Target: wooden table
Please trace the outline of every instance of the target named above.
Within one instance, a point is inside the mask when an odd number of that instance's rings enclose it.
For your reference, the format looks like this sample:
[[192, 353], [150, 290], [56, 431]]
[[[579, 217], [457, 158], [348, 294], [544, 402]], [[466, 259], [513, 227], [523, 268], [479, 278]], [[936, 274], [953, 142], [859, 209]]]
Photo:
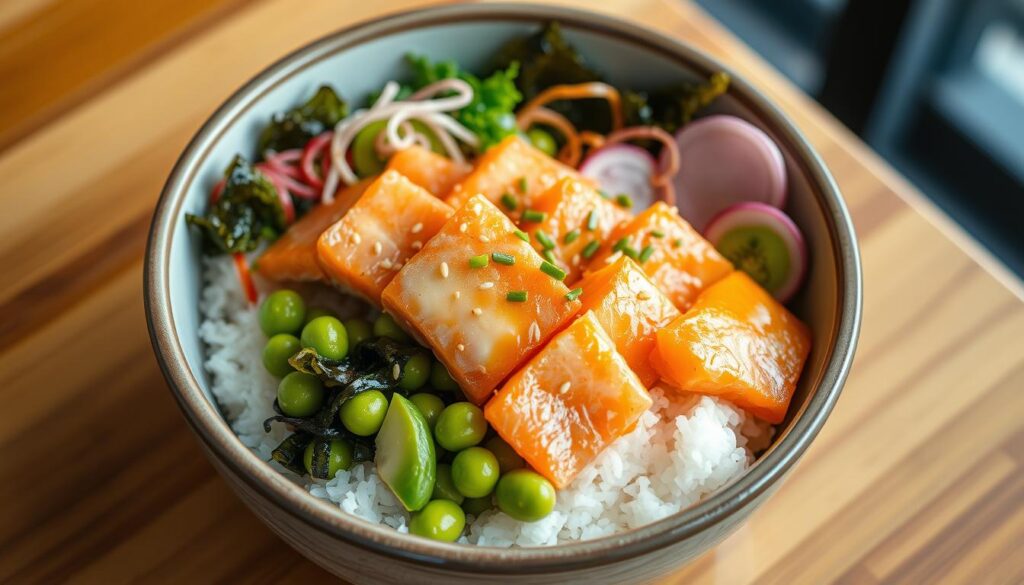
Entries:
[[[6, 422], [0, 429], [0, 581], [112, 582], [138, 578], [192, 583], [219, 580], [300, 582], [325, 577], [321, 570], [286, 547], [248, 512], [207, 464], [168, 393], [150, 351], [142, 307], [141, 270], [145, 236], [153, 203], [179, 151], [208, 114], [240, 84], [275, 58], [335, 28], [418, 4], [411, 0], [348, 1], [308, 0], [299, 5], [287, 0], [151, 3], [11, 0], [0, 4], [0, 100], [0, 186], [0, 391]], [[726, 60], [776, 98], [822, 153], [847, 198], [860, 238], [865, 274], [865, 316], [859, 352], [842, 399], [822, 433], [788, 482], [737, 535], [666, 582], [724, 583], [1022, 582], [1024, 573], [1024, 286], [848, 132], [693, 5], [669, 0], [605, 0], [599, 9], [670, 32]]]

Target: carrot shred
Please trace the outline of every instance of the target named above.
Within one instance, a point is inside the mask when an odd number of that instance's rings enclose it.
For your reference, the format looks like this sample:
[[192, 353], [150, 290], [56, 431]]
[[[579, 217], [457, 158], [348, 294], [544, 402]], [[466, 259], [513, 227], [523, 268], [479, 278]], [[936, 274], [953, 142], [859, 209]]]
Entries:
[[255, 305], [258, 300], [258, 292], [252, 277], [248, 262], [244, 253], [238, 252], [233, 254], [233, 259], [243, 291], [251, 305]]
[[571, 122], [559, 113], [544, 107], [535, 107], [529, 113], [519, 115], [517, 122], [520, 129], [524, 131], [535, 124], [543, 124], [553, 128], [563, 135], [566, 142], [558, 154], [558, 160], [567, 165], [574, 167], [579, 163], [582, 153], [582, 149], [579, 135]]
[[603, 98], [608, 101], [612, 117], [612, 130], [617, 131], [623, 127], [623, 114], [620, 94], [617, 89], [610, 85], [599, 82], [591, 82], [587, 83], [555, 85], [544, 90], [524, 105], [518, 116], [528, 116], [534, 109], [542, 107], [553, 101], [598, 98]]

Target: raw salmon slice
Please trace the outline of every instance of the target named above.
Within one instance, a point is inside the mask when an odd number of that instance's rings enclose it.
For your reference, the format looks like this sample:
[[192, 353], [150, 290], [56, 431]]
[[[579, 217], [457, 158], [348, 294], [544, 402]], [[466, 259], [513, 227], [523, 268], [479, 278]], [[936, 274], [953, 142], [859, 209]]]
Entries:
[[808, 328], [742, 271], [735, 271], [703, 292], [689, 311], [658, 332], [655, 352], [651, 356], [653, 366], [670, 386], [688, 392], [720, 396], [770, 423], [780, 423], [784, 418], [811, 347], [811, 336]]
[[593, 312], [588, 312], [559, 334], [520, 370], [516, 372], [485, 407], [485, 417], [500, 436], [539, 473], [545, 476], [558, 488], [564, 488], [608, 445], [633, 428], [639, 416], [651, 406], [652, 401], [643, 385], [616, 350], [613, 341], [602, 328]]
[[[564, 284], [541, 270], [542, 260], [529, 244], [516, 236], [517, 229], [506, 216], [482, 195], [469, 200], [405, 266], [384, 290], [383, 305], [396, 321], [431, 348], [471, 400], [479, 404], [486, 402], [498, 385], [517, 367], [526, 360], [579, 310], [580, 301], [567, 299], [568, 290]], [[508, 293], [525, 293], [527, 300], [520, 302], [509, 300]], [[486, 266], [473, 268], [471, 258], [478, 265], [486, 261]]]
[[389, 159], [386, 169], [396, 171], [407, 177], [411, 181], [436, 196], [441, 197], [445, 196], [455, 184], [464, 178], [471, 169], [470, 165], [457, 163], [446, 157], [418, 145], [397, 152]]

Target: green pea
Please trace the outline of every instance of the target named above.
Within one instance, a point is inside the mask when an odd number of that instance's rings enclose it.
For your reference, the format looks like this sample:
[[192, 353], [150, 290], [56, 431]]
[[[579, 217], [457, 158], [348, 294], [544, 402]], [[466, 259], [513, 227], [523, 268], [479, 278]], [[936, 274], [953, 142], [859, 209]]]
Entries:
[[[326, 477], [319, 477], [319, 479], [333, 479], [338, 471], [350, 469], [353, 459], [353, 447], [349, 442], [343, 439], [333, 439], [329, 442], [328, 471]], [[304, 465], [307, 472], [311, 477], [315, 477], [312, 468], [312, 463], [315, 445], [319, 442], [314, 439], [306, 448], [304, 452]]]
[[428, 393], [417, 393], [408, 398], [420, 410], [427, 422], [429, 428], [433, 431], [439, 416], [445, 407], [444, 403], [438, 396]]
[[317, 376], [300, 372], [290, 372], [279, 382], [277, 397], [279, 407], [285, 415], [296, 417], [306, 417], [310, 416], [319, 410], [324, 398], [323, 386]]
[[342, 323], [334, 317], [322, 316], [311, 321], [302, 329], [301, 338], [301, 343], [303, 347], [313, 348], [319, 356], [334, 360], [340, 360], [348, 354], [349, 342], [346, 329]]
[[538, 128], [534, 128], [527, 131], [527, 136], [532, 145], [546, 154], [550, 156], [555, 156], [557, 149], [557, 145], [553, 137], [547, 132]]
[[465, 514], [457, 503], [443, 499], [437, 499], [431, 501], [421, 510], [413, 515], [410, 521], [409, 530], [412, 534], [442, 541], [455, 542], [461, 535], [465, 526]]
[[370, 436], [378, 432], [384, 420], [389, 404], [387, 397], [381, 392], [377, 390], [367, 390], [352, 397], [343, 403], [339, 411], [339, 418], [346, 429], [358, 436]]
[[525, 466], [524, 459], [507, 443], [500, 436], [494, 436], [485, 443], [485, 447], [493, 453], [497, 459], [501, 473], [504, 474], [514, 469], [518, 469]]
[[319, 317], [328, 316], [335, 316], [332, 312], [326, 309], [320, 308], [311, 308], [307, 309], [305, 318], [304, 325], [315, 319]]
[[514, 519], [526, 522], [537, 521], [547, 516], [553, 510], [556, 500], [556, 494], [555, 489], [549, 481], [535, 472], [524, 469], [517, 469], [503, 475], [498, 482], [495, 492], [495, 499], [499, 508]]
[[305, 303], [299, 294], [290, 290], [283, 289], [271, 293], [263, 302], [259, 310], [259, 323], [262, 330], [267, 337], [282, 333], [293, 334], [301, 329], [305, 316]]
[[455, 391], [459, 389], [459, 386], [451, 376], [445, 365], [439, 361], [435, 361], [431, 364], [430, 379], [430, 384], [434, 389], [442, 391]]
[[401, 372], [401, 377], [399, 381], [399, 387], [405, 390], [416, 390], [422, 387], [426, 384], [430, 374], [431, 360], [426, 354], [420, 353], [413, 356], [407, 360]]
[[459, 492], [468, 497], [482, 497], [490, 494], [498, 481], [500, 473], [497, 458], [488, 450], [482, 447], [470, 447], [458, 453], [452, 463], [452, 479]]
[[478, 444], [483, 438], [487, 430], [487, 424], [481, 409], [468, 402], [456, 402], [446, 407], [438, 417], [434, 430], [435, 438], [441, 446], [450, 451], [459, 451]]
[[300, 340], [291, 334], [280, 333], [270, 337], [263, 350], [262, 361], [267, 371], [276, 377], [283, 377], [294, 370], [287, 360], [301, 349]]
[[467, 513], [478, 517], [484, 512], [493, 508], [494, 507], [492, 495], [479, 498], [466, 498], [462, 504], [463, 510]]
[[432, 495], [432, 499], [440, 499], [449, 500], [459, 504], [463, 503], [465, 498], [463, 494], [458, 491], [453, 482], [451, 471], [451, 465], [441, 463], [437, 465], [435, 482]]
[[391, 315], [383, 313], [373, 322], [373, 335], [380, 337], [385, 337], [400, 342], [406, 342], [410, 341], [410, 336], [398, 326]]
[[343, 322], [348, 335], [350, 347], [354, 347], [367, 340], [373, 337], [373, 325], [366, 320], [361, 318], [352, 318]]

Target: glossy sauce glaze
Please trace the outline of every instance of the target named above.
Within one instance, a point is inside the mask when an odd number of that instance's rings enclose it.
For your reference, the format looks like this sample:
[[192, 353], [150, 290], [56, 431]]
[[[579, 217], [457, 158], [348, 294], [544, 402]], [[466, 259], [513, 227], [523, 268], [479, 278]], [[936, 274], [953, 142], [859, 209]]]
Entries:
[[387, 170], [393, 170], [402, 174], [414, 183], [436, 196], [441, 197], [445, 196], [455, 184], [462, 180], [470, 171], [472, 167], [467, 164], [459, 164], [446, 157], [418, 145], [413, 145], [392, 155], [387, 164]]

